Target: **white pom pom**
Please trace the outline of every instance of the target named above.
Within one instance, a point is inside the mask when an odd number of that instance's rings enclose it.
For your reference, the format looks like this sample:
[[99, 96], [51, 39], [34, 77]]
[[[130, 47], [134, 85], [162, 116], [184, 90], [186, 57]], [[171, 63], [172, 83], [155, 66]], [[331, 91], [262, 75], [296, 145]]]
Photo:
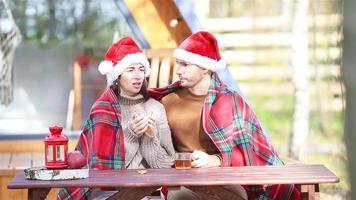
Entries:
[[101, 62], [100, 63], [98, 67], [99, 72], [103, 75], [109, 74], [113, 69], [113, 63], [110, 61], [105, 60]]
[[226, 68], [227, 67], [227, 63], [223, 60], [222, 59], [218, 61], [216, 68], [216, 70], [220, 70]]

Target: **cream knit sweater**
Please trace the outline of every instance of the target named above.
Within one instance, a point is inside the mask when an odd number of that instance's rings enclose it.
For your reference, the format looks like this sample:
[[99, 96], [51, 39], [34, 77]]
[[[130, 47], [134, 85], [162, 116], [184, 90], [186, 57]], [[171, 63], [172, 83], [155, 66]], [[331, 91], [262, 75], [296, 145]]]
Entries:
[[[122, 116], [122, 126], [125, 138], [125, 156], [126, 168], [132, 169], [147, 168], [168, 168], [172, 166], [174, 162], [174, 156], [175, 152], [172, 141], [170, 129], [168, 125], [165, 109], [161, 103], [151, 98], [146, 101], [145, 102], [142, 95], [138, 95], [134, 97], [128, 96], [121, 93], [118, 99], [119, 99]], [[135, 113], [147, 115], [152, 115], [155, 121], [155, 127], [152, 129], [154, 134], [153, 138], [149, 137], [145, 134], [138, 136], [129, 128], [129, 122], [134, 111]]]

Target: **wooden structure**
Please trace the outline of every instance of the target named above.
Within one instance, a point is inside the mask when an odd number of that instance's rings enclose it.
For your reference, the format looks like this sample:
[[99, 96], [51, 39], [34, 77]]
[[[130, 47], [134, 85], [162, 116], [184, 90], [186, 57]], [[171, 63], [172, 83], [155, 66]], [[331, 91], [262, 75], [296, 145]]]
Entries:
[[200, 168], [185, 170], [177, 170], [173, 168], [163, 169], [147, 169], [147, 173], [141, 174], [136, 170], [94, 170], [90, 171], [90, 175], [88, 179], [57, 181], [42, 181], [26, 180], [23, 172], [18, 173], [8, 184], [8, 189], [29, 189], [28, 195], [28, 199], [43, 199], [50, 188], [73, 187], [146, 187], [156, 186], [159, 187], [163, 185], [174, 187], [181, 186], [202, 186], [207, 187], [221, 185], [260, 185], [283, 184], [295, 184], [302, 190], [303, 199], [320, 199], [319, 188], [319, 184], [324, 183], [335, 183], [339, 182], [339, 178], [322, 165], [287, 165], [285, 166], [256, 166], [240, 167], [206, 168]]
[[151, 49], [174, 48], [190, 35], [192, 34], [192, 30], [189, 27], [186, 21], [180, 12], [177, 6], [174, 1], [160, 0], [124, 0], [126, 6], [130, 12], [135, 21], [139, 27], [143, 35], [149, 44]]
[[152, 49], [148, 50], [144, 50], [144, 53], [147, 58], [151, 61], [151, 74], [149, 78], [148, 85], [149, 88], [163, 87], [169, 85], [169, 84], [178, 80], [178, 78], [176, 74], [176, 70], [177, 66], [173, 57], [173, 50], [175, 49]]

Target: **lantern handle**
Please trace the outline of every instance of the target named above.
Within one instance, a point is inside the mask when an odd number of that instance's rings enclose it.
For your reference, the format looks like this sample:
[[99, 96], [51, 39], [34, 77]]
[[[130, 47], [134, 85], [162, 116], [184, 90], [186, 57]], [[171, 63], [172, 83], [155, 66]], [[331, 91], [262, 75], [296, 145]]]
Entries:
[[55, 125], [53, 127], [52, 125], [49, 129], [52, 135], [57, 136], [61, 135], [61, 133], [63, 129], [63, 127]]

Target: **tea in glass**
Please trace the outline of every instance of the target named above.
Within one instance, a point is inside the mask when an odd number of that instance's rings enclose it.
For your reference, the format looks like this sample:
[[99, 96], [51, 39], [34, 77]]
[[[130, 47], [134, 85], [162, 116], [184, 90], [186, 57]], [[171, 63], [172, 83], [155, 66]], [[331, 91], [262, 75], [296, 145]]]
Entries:
[[192, 164], [191, 153], [176, 153], [175, 164], [175, 168], [178, 169], [190, 169]]

